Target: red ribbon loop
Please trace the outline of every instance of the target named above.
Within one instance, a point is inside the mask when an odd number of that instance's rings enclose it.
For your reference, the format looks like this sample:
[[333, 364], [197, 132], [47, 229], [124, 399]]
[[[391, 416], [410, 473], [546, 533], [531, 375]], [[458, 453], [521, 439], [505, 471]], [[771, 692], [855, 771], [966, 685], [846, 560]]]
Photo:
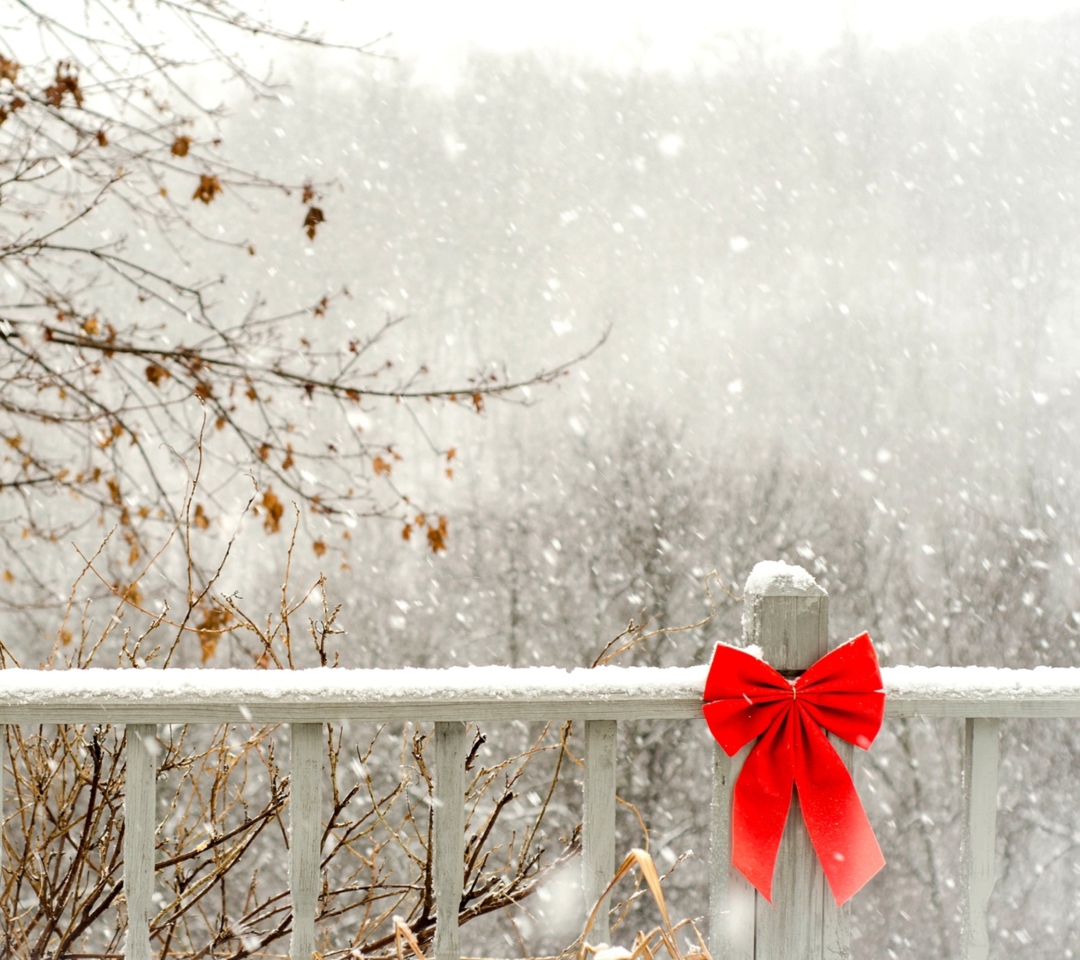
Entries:
[[767, 664], [741, 649], [718, 644], [705, 685], [703, 711], [713, 736], [730, 757], [756, 737], [757, 741], [745, 762], [734, 790], [732, 862], [770, 903], [775, 861], [790, 807], [793, 787], [797, 789], [804, 821], [837, 904], [842, 905], [884, 866], [885, 861], [847, 768], [826, 736], [826, 731], [867, 750], [881, 728], [885, 696], [877, 657], [869, 636], [865, 633], [826, 654], [792, 683]]

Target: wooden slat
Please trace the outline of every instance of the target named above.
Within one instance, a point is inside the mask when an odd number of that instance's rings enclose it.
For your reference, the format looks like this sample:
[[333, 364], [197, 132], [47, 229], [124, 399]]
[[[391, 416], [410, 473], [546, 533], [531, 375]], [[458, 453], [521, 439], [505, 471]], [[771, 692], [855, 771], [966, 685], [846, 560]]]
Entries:
[[150, 724], [129, 724], [126, 729], [126, 782], [124, 804], [124, 849], [123, 880], [128, 918], [128, 925], [124, 946], [125, 960], [151, 960], [152, 952], [149, 934], [149, 926], [153, 905], [154, 863], [156, 820], [155, 792], [157, 743], [155, 726]]
[[434, 835], [429, 841], [434, 844], [433, 865], [436, 911], [435, 960], [460, 960], [460, 946], [458, 919], [463, 890], [464, 854], [465, 847], [464, 768], [466, 754], [465, 723], [457, 721], [435, 723], [435, 757], [436, 767], [434, 825]]
[[324, 726], [320, 723], [305, 723], [291, 725], [290, 817], [289, 822], [290, 846], [289, 875], [292, 915], [292, 932], [290, 946], [290, 960], [310, 960], [315, 949], [315, 921], [321, 884], [321, 841], [322, 831], [321, 802]]
[[[617, 736], [617, 723], [613, 720], [595, 720], [585, 722], [584, 752], [583, 857], [583, 883], [586, 911], [591, 911], [614, 875], [616, 854], [615, 837]], [[609, 896], [605, 896], [598, 912], [588, 940], [593, 944], [610, 943]]]
[[996, 820], [999, 753], [999, 721], [985, 719], [968, 719], [965, 724], [963, 769], [964, 813], [964, 835], [962, 849], [962, 880], [965, 885], [963, 912], [962, 953], [963, 960], [986, 960], [989, 953], [987, 910], [995, 879]]
[[4, 858], [4, 842], [5, 826], [4, 807], [5, 785], [4, 756], [6, 745], [6, 728], [5, 724], [0, 724], [0, 889], [3, 885], [2, 881]]
[[[1016, 719], [1080, 718], [1080, 690], [1067, 696], [1054, 692], [1017, 697], [1004, 692], [972, 693], [965, 691], [961, 681], [951, 696], [931, 695], [924, 696], [903, 691], [891, 691], [886, 680], [886, 717], [896, 717]], [[950, 671], [955, 668], [939, 668]]]
[[[46, 704], [0, 705], [0, 723], [33, 725], [57, 723], [89, 724], [166, 723], [320, 723], [350, 720], [379, 722], [434, 721], [467, 721], [472, 722], [612, 719], [619, 720], [674, 719], [696, 720], [701, 719], [701, 686], [694, 695], [602, 701], [580, 705], [571, 700], [542, 697], [529, 701], [430, 702], [422, 705], [350, 702], [305, 698], [289, 703], [200, 703], [180, 704], [156, 703], [152, 697], [143, 702], [66, 705]], [[970, 700], [902, 697], [898, 695], [886, 703], [885, 717], [965, 718], [969, 717], [1009, 719], [1080, 718], [1080, 699], [1050, 697], [1019, 700], [1001, 696]]]
[[712, 957], [730, 960], [754, 960], [755, 892], [746, 879], [731, 866], [733, 787], [751, 747], [746, 747], [730, 759], [718, 744], [714, 744], [709, 867], [710, 896], [709, 949]]

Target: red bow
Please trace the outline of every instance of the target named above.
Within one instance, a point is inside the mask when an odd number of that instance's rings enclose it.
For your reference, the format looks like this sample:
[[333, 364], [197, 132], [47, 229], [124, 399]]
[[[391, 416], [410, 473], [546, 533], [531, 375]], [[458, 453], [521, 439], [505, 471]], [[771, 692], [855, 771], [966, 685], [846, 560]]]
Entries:
[[867, 750], [882, 724], [885, 697], [876, 653], [866, 632], [822, 657], [792, 684], [767, 664], [743, 650], [720, 644], [716, 648], [704, 690], [704, 714], [712, 734], [730, 757], [755, 737], [759, 739], [746, 760], [734, 790], [732, 862], [770, 903], [774, 868], [795, 784], [807, 830], [837, 904], [843, 904], [883, 867], [885, 861], [846, 767], [826, 736], [825, 730]]

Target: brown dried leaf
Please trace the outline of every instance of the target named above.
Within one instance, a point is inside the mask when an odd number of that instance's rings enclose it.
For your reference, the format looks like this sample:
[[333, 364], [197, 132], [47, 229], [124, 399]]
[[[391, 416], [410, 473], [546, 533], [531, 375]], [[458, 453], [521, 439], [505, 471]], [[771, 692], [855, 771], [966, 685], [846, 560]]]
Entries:
[[324, 541], [314, 541], [312, 545], [313, 550], [317, 557], [321, 557], [327, 552], [327, 546]]
[[280, 524], [284, 511], [284, 506], [279, 499], [270, 489], [264, 493], [261, 503], [266, 512], [264, 519], [264, 527], [268, 533], [275, 533], [280, 531]]
[[200, 176], [200, 181], [193, 194], [191, 199], [200, 201], [208, 205], [224, 189], [216, 176], [204, 174]]
[[137, 583], [133, 583], [124, 588], [117, 587], [117, 592], [123, 600], [137, 607], [142, 601], [143, 597]]
[[434, 554], [446, 550], [446, 540], [448, 532], [447, 523], [447, 518], [440, 515], [437, 527], [429, 527], [427, 531], [427, 537], [430, 548]]
[[12, 84], [16, 82], [20, 66], [16, 61], [10, 60], [0, 54], [0, 80], [9, 80]]
[[83, 104], [83, 94], [80, 87], [75, 67], [69, 61], [60, 61], [57, 65], [55, 74], [54, 83], [43, 91], [46, 100], [55, 108], [61, 108], [65, 95], [70, 95], [75, 102], [76, 107], [81, 108]]
[[192, 139], [190, 136], [177, 136], [172, 143], [170, 152], [173, 156], [180, 157], [184, 157], [188, 155]]
[[193, 518], [195, 525], [200, 529], [205, 530], [209, 528], [210, 524], [210, 519], [207, 515], [202, 504], [197, 504], [195, 510]]
[[307, 211], [303, 224], [306, 233], [310, 240], [314, 240], [316, 235], [316, 231], [318, 224], [325, 222], [325, 218], [323, 212], [320, 208], [312, 206]]
[[232, 619], [232, 613], [224, 607], [214, 605], [208, 608], [201, 608], [202, 619], [196, 626], [200, 642], [201, 654], [201, 660], [204, 664], [214, 656], [221, 635], [228, 626]]
[[392, 465], [381, 457], [376, 455], [372, 463], [374, 471], [376, 475], [389, 475], [392, 471]]
[[194, 392], [196, 397], [203, 401], [210, 399], [213, 395], [213, 389], [212, 385], [203, 381], [199, 381], [197, 384]]
[[150, 363], [145, 370], [145, 374], [148, 381], [155, 386], [160, 386], [162, 380], [169, 378], [171, 375], [168, 370], [154, 363]]
[[113, 423], [110, 433], [106, 434], [97, 442], [100, 449], [105, 449], [112, 445], [115, 439], [122, 435], [123, 431], [123, 427], [118, 423]]

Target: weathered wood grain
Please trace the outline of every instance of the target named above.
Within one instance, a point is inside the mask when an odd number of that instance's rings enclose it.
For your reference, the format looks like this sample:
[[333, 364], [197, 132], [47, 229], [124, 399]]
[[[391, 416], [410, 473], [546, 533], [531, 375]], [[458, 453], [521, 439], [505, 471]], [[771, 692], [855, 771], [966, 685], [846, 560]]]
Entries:
[[292, 931], [290, 945], [290, 960], [311, 960], [315, 948], [315, 922], [321, 885], [321, 839], [322, 833], [321, 802], [324, 726], [320, 723], [302, 723], [291, 725], [291, 758], [289, 812], [289, 877], [292, 912]]
[[709, 949], [712, 957], [733, 960], [753, 960], [756, 900], [756, 892], [740, 873], [731, 866], [733, 788], [749, 750], [748, 745], [730, 759], [718, 744], [714, 744], [710, 836], [709, 880], [710, 884]]
[[999, 722], [992, 719], [968, 719], [965, 725], [963, 760], [964, 835], [962, 844], [961, 875], [964, 884], [962, 946], [961, 955], [964, 960], [986, 960], [989, 954], [987, 910], [995, 879], [996, 822], [999, 754]]
[[[824, 901], [823, 956], [824, 960], [848, 960], [851, 954], [850, 942], [851, 922], [851, 912], [849, 907], [838, 908], [832, 895], [826, 885], [824, 893]], [[830, 733], [829, 740], [856, 780], [856, 767], [858, 755], [853, 745]]]
[[123, 884], [127, 908], [128, 924], [124, 945], [125, 960], [151, 960], [152, 954], [149, 931], [149, 923], [153, 907], [154, 865], [156, 822], [156, 760], [157, 752], [156, 727], [151, 724], [129, 724], [126, 730], [126, 782], [124, 803]]
[[2, 876], [4, 860], [5, 821], [4, 810], [5, 782], [4, 761], [4, 755], [6, 748], [6, 725], [0, 723], [0, 876]]
[[[586, 911], [591, 911], [612, 878], [616, 868], [615, 829], [616, 796], [617, 725], [615, 720], [594, 720], [585, 722], [584, 752], [583, 817], [582, 839], [583, 843], [583, 886]], [[592, 944], [610, 943], [609, 896], [605, 896], [598, 912], [589, 939]]]
[[465, 836], [464, 793], [465, 789], [466, 729], [463, 721], [436, 722], [435, 739], [434, 837], [430, 840], [434, 845], [433, 866], [436, 909], [435, 960], [460, 960], [459, 912], [463, 891]]
[[[792, 802], [774, 873], [772, 906], [759, 895], [756, 906], [755, 960], [820, 960], [824, 956], [826, 903], [836, 910], [812, 845], [795, 795]], [[764, 659], [777, 670], [804, 670], [829, 651], [828, 596], [820, 586], [810, 583], [801, 590], [788, 586], [782, 595], [745, 593], [743, 616], [744, 643], [754, 643], [761, 647]], [[835, 920], [829, 925], [835, 929], [838, 925]]]

